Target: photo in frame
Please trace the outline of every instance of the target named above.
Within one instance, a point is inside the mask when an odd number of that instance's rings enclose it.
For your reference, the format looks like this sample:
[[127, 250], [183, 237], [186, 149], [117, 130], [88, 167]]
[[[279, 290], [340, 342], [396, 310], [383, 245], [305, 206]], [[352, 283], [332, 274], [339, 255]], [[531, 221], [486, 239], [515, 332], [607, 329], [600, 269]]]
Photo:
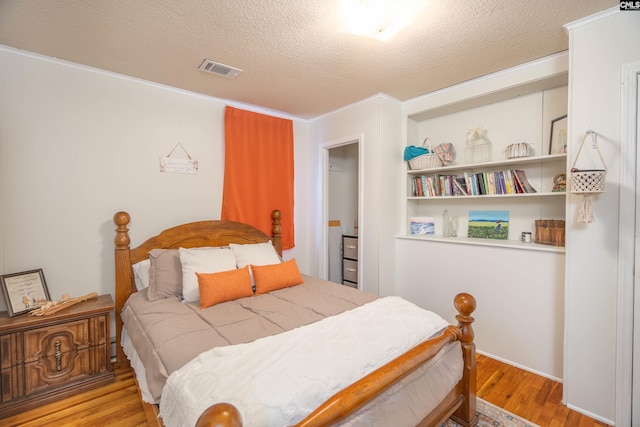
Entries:
[[505, 210], [471, 210], [469, 213], [468, 232], [467, 236], [470, 238], [481, 238], [507, 240], [509, 232], [509, 211]]
[[557, 118], [553, 119], [551, 123], [551, 127], [549, 145], [549, 154], [561, 154], [567, 152], [567, 115], [564, 115]]
[[0, 276], [0, 285], [7, 308], [8, 315], [11, 317], [28, 312], [37, 308], [47, 302], [50, 298], [42, 268], [34, 270], [4, 275]]

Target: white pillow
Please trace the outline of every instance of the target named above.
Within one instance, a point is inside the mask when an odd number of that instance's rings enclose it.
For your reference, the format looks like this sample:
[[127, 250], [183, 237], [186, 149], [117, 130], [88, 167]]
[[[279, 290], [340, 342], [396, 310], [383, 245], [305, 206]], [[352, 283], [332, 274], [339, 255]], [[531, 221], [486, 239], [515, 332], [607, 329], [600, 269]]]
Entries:
[[183, 288], [182, 293], [184, 302], [193, 302], [200, 301], [198, 279], [195, 273], [214, 273], [236, 269], [236, 261], [232, 251], [228, 248], [204, 247], [188, 249], [179, 248], [179, 256], [182, 267]]
[[271, 241], [266, 243], [248, 244], [236, 244], [230, 243], [229, 245], [235, 257], [236, 264], [239, 269], [251, 264], [259, 266], [277, 264], [281, 262], [281, 260], [276, 251]]
[[134, 274], [134, 282], [138, 291], [148, 287], [149, 285], [150, 259], [146, 259], [132, 265], [133, 270]]

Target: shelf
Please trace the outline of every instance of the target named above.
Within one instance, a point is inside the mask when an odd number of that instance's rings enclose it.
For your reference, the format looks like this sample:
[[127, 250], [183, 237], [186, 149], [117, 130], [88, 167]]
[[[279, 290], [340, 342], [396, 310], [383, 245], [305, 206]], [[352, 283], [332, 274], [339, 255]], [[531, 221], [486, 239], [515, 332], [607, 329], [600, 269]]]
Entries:
[[535, 243], [526, 243], [514, 240], [500, 240], [482, 239], [463, 237], [423, 236], [401, 235], [397, 235], [396, 238], [406, 240], [425, 241], [441, 243], [458, 244], [476, 246], [485, 246], [506, 248], [513, 249], [527, 250], [549, 252], [565, 253], [565, 247], [561, 247], [537, 244]]
[[406, 172], [410, 175], [419, 175], [427, 173], [452, 171], [461, 170], [466, 170], [485, 169], [502, 166], [515, 165], [521, 165], [539, 163], [549, 163], [557, 161], [561, 161], [566, 162], [566, 153], [560, 154], [537, 156], [525, 157], [480, 163], [459, 164], [426, 169], [414, 170], [409, 170]]
[[535, 193], [527, 193], [505, 194], [490, 194], [480, 195], [458, 196], [444, 196], [422, 197], [413, 196], [407, 197], [407, 200], [449, 200], [453, 199], [460, 200], [465, 199], [492, 198], [535, 197], [566, 196], [566, 192], [537, 192]]

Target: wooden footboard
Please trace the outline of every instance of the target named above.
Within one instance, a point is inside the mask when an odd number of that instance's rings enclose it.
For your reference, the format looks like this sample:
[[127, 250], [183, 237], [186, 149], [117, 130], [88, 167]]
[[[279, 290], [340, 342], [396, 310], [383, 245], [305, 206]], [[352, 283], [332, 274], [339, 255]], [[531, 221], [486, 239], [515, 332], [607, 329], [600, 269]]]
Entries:
[[[472, 314], [476, 306], [475, 300], [470, 294], [462, 293], [455, 297], [454, 304], [458, 312], [456, 318], [460, 324], [448, 326], [440, 336], [424, 342], [337, 393], [295, 426], [297, 427], [330, 426], [351, 414], [435, 356], [446, 345], [455, 341], [461, 341], [464, 363], [463, 378], [438, 406], [421, 421], [420, 426], [438, 426], [450, 417], [463, 426], [473, 426], [477, 423], [476, 406], [476, 366], [474, 336], [472, 325], [473, 320]], [[241, 414], [229, 403], [220, 403], [210, 407], [200, 416], [196, 427], [217, 427], [242, 426]]]

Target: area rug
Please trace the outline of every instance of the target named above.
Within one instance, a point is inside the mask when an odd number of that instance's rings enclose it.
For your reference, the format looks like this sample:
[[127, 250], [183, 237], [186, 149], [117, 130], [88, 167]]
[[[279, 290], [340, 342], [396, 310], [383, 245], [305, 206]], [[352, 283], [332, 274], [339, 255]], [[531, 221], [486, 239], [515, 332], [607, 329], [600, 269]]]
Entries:
[[[476, 410], [480, 417], [475, 427], [540, 427], [528, 421], [477, 397]], [[460, 425], [451, 420], [447, 420], [441, 427], [460, 427]]]

